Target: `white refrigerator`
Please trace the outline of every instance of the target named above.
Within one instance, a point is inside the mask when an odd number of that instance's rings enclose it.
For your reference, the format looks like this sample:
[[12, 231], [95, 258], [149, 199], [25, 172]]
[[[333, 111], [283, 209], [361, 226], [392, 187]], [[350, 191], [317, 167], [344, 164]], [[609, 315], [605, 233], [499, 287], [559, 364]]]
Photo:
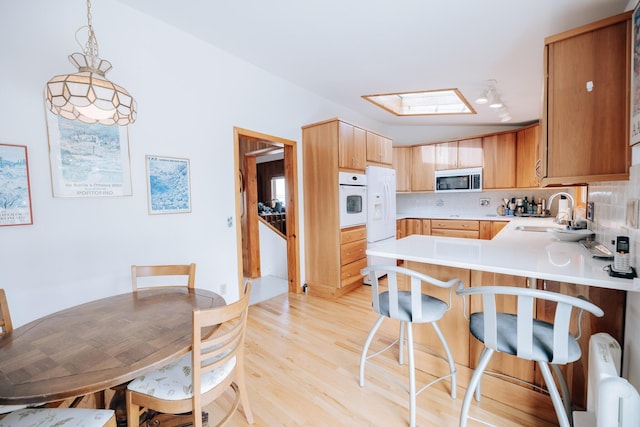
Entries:
[[[396, 174], [394, 169], [374, 166], [366, 166], [367, 186], [367, 249], [382, 242], [396, 239]], [[388, 258], [367, 256], [367, 265], [396, 265], [396, 260]], [[368, 276], [363, 282], [369, 284]]]

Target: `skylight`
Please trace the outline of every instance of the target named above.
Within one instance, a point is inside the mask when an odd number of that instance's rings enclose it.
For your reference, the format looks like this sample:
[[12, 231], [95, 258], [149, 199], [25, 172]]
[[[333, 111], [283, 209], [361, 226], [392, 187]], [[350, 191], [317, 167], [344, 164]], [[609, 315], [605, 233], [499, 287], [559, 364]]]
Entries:
[[443, 89], [437, 90], [417, 92], [397, 93], [363, 96], [363, 98], [384, 109], [398, 116], [437, 115], [476, 114], [476, 112], [463, 96], [458, 89]]

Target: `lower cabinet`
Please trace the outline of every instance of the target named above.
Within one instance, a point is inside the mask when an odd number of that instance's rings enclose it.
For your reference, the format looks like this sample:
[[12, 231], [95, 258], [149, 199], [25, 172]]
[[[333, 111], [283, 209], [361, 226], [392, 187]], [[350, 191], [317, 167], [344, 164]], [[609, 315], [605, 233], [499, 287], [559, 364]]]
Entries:
[[341, 288], [349, 287], [355, 283], [360, 284], [362, 276], [359, 271], [367, 265], [366, 252], [367, 243], [366, 240], [366, 226], [355, 226], [357, 227], [346, 228], [341, 230], [340, 247], [340, 262], [341, 266], [340, 273]]
[[446, 220], [431, 220], [431, 235], [435, 236], [458, 237], [462, 238], [479, 239], [480, 237], [480, 221], [474, 220]]

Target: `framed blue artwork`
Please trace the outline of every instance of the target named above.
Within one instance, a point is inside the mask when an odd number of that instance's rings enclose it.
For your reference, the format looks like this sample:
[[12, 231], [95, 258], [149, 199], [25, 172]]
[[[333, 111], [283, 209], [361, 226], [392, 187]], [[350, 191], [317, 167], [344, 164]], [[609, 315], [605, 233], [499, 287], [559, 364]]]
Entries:
[[186, 213], [191, 212], [190, 181], [189, 159], [146, 155], [146, 162], [149, 214]]

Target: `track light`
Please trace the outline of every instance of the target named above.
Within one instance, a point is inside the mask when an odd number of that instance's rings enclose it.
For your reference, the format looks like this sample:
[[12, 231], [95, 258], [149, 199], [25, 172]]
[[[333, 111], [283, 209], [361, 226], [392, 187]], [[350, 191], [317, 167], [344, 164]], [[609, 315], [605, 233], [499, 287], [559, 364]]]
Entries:
[[501, 122], [511, 121], [511, 117], [502, 100], [498, 92], [497, 87], [497, 80], [491, 79], [487, 81], [487, 86], [482, 92], [480, 96], [475, 100], [476, 104], [483, 105], [488, 103], [490, 108], [497, 110]]

